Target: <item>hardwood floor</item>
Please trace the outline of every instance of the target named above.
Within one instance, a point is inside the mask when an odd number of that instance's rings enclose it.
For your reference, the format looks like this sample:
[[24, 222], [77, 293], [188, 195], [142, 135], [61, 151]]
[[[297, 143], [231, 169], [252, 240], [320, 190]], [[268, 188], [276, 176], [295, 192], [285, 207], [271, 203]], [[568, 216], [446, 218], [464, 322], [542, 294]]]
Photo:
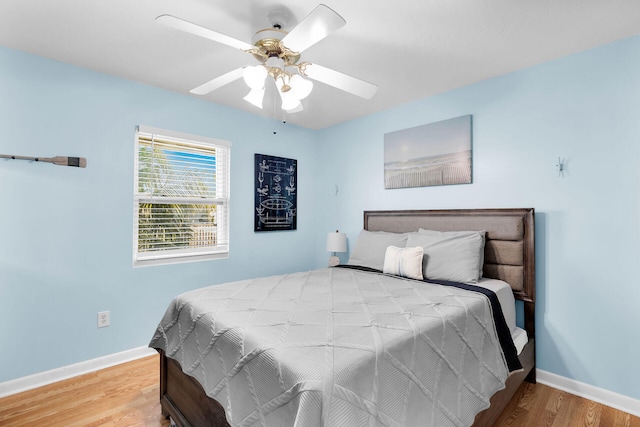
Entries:
[[524, 382], [521, 386], [494, 425], [494, 427], [525, 426], [590, 427], [640, 427], [640, 418], [598, 403], [540, 384], [533, 384]]
[[[50, 427], [61, 426], [142, 426], [167, 427], [170, 423], [161, 416], [159, 401], [159, 357], [152, 356], [0, 399], [0, 426], [46, 426]], [[585, 427], [590, 426], [613, 427], [640, 427], [640, 419], [597, 403], [539, 384], [524, 383], [495, 425], [496, 427], [517, 426], [528, 426]]]
[[0, 399], [0, 426], [62, 426], [66, 427], [77, 426], [158, 426], [167, 427], [170, 423], [162, 417], [159, 402], [159, 356], [148, 357], [31, 390]]

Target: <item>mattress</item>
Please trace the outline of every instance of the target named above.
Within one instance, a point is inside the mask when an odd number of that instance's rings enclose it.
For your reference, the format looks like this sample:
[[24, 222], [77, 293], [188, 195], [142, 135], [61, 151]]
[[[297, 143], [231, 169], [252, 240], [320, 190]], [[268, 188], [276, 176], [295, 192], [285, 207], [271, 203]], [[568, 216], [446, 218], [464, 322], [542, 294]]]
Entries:
[[487, 278], [483, 278], [475, 285], [493, 291], [496, 295], [500, 303], [506, 323], [509, 328], [512, 339], [519, 355], [529, 339], [525, 330], [516, 326], [516, 317], [515, 300], [512, 289], [509, 284], [500, 280]]
[[489, 398], [503, 387], [508, 374], [507, 364], [498, 339], [489, 302], [485, 295], [456, 288], [404, 279], [375, 273], [333, 268], [243, 281], [199, 289], [177, 296], [169, 306], [150, 344], [179, 362], [184, 372], [196, 378], [207, 394], [222, 404], [232, 426], [404, 426], [408, 425], [457, 426], [471, 425], [477, 413], [489, 407]]
[[522, 329], [523, 328], [516, 327], [515, 331], [512, 334], [512, 338], [518, 354], [519, 355], [528, 341], [528, 336], [526, 330]]

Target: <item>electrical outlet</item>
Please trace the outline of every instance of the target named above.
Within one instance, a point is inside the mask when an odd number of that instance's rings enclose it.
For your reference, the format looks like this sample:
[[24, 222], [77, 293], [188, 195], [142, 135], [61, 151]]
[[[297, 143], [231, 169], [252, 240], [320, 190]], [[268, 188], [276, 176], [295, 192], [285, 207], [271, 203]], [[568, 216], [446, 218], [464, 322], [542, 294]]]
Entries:
[[97, 327], [99, 328], [106, 327], [110, 325], [110, 312], [108, 311], [97, 312]]

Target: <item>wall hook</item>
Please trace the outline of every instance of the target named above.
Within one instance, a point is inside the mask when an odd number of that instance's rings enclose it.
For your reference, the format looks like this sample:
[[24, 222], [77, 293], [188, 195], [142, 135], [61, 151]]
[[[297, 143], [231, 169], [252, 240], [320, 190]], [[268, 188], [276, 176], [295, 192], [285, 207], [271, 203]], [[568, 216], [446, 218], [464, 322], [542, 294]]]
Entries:
[[558, 177], [564, 177], [564, 160], [559, 157], [557, 162], [556, 167], [558, 173]]

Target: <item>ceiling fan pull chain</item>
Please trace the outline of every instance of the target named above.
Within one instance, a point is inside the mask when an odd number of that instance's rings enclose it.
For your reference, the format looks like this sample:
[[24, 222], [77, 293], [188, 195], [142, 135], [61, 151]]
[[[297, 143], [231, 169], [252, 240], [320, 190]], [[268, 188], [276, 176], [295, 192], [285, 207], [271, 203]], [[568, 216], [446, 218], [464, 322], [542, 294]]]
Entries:
[[[273, 108], [274, 114], [273, 116], [274, 118], [277, 117], [277, 97], [275, 96], [273, 96]], [[277, 132], [274, 126], [273, 134], [276, 135], [277, 133]]]

